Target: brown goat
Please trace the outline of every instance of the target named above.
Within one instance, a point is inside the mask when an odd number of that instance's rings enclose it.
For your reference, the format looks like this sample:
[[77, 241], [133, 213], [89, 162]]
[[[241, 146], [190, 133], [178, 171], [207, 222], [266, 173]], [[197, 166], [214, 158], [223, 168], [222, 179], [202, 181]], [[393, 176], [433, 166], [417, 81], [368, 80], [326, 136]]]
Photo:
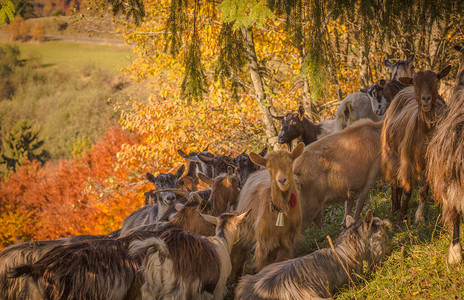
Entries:
[[[214, 226], [198, 215], [199, 204], [190, 202], [185, 205], [177, 204], [179, 211], [170, 221], [164, 223], [145, 226], [126, 236], [118, 239], [100, 239], [66, 245], [57, 245], [39, 259], [13, 269], [10, 280], [21, 278], [28, 284], [29, 294], [15, 294], [28, 297], [19, 297], [27, 299], [135, 299], [140, 296], [141, 279], [138, 270], [142, 263], [143, 255], [128, 257], [128, 244], [135, 240], [156, 237], [168, 230], [179, 228], [205, 235], [214, 234]], [[14, 296], [6, 299], [19, 299]]]
[[[245, 221], [241, 240], [235, 245], [231, 255], [234, 268], [234, 281], [241, 275], [248, 250], [254, 248], [255, 258], [255, 269], [258, 271], [271, 262], [278, 261], [291, 257], [295, 240], [301, 231], [301, 209], [300, 200], [296, 198], [297, 188], [293, 176], [292, 167], [293, 161], [303, 152], [304, 144], [300, 143], [291, 153], [281, 150], [268, 153], [264, 158], [252, 152], [250, 156], [253, 162], [266, 168], [253, 173], [246, 182], [239, 196], [237, 211], [241, 213], [252, 209], [249, 218]], [[279, 214], [283, 219], [283, 224], [276, 224]]]
[[358, 194], [355, 216], [355, 220], [359, 217], [367, 195], [381, 171], [380, 166], [380, 134], [382, 126], [382, 122], [375, 123], [367, 119], [363, 119], [341, 131], [333, 134], [305, 147], [303, 154], [296, 160], [293, 166], [294, 173], [299, 186], [299, 198], [301, 202], [303, 214], [303, 230], [314, 220], [318, 226], [321, 226], [321, 212], [325, 203], [346, 202], [345, 218], [351, 211], [355, 199], [354, 196]]
[[131, 244], [131, 254], [138, 256], [146, 253], [143, 269], [144, 284], [142, 288], [142, 299], [222, 299], [225, 289], [226, 282], [231, 270], [230, 253], [232, 246], [239, 236], [239, 225], [249, 212], [239, 215], [235, 213], [225, 213], [218, 217], [202, 215], [206, 220], [216, 225], [216, 235], [212, 237], [203, 237], [177, 229], [173, 229], [166, 231], [157, 238], [151, 238], [140, 241], [136, 241]]
[[217, 216], [218, 216], [226, 211], [229, 206], [234, 207], [236, 205], [239, 193], [239, 180], [232, 167], [229, 167], [226, 173], [221, 174], [213, 179], [209, 178], [209, 177], [202, 173], [198, 173], [198, 177], [204, 182], [208, 184], [211, 188], [211, 194], [208, 200], [207, 205], [211, 207], [211, 211], [208, 213]]
[[110, 239], [114, 237], [114, 234], [96, 236], [88, 235], [75, 236], [54, 240], [34, 241], [16, 244], [6, 248], [0, 252], [0, 299], [35, 299], [40, 298], [39, 294], [29, 282], [30, 280], [24, 277], [18, 278], [8, 278], [8, 272], [14, 268], [24, 264], [31, 264], [36, 262], [46, 253], [55, 247], [61, 245], [67, 245], [88, 240], [101, 239]]
[[333, 297], [337, 290], [351, 281], [356, 281], [363, 272], [363, 262], [368, 262], [370, 269], [391, 252], [391, 248], [386, 230], [392, 226], [388, 221], [373, 217], [371, 211], [368, 211], [364, 219], [356, 221], [348, 215], [346, 219], [346, 229], [341, 233], [335, 244], [334, 249], [328, 248], [322, 249], [302, 257], [269, 265], [256, 275], [249, 275], [242, 278], [236, 290], [236, 299], [267, 299], [300, 300], [327, 298]]
[[[405, 77], [400, 78], [401, 83], [414, 85], [400, 91], [394, 99], [386, 115], [381, 137], [382, 145], [382, 167], [386, 180], [390, 182], [392, 191], [392, 210], [397, 211], [401, 208], [399, 221], [405, 217], [412, 190], [417, 183], [421, 182], [420, 195], [420, 203], [415, 215], [415, 222], [423, 219], [423, 211], [429, 188], [425, 178], [425, 156], [426, 146], [438, 115], [445, 104], [438, 95], [438, 83], [450, 70], [450, 65], [437, 74], [431, 71], [418, 71], [413, 78]], [[404, 188], [404, 198], [401, 206], [401, 195]]]
[[438, 123], [427, 148], [427, 178], [433, 192], [435, 199], [443, 205], [443, 220], [448, 224], [453, 226], [453, 235], [448, 255], [448, 263], [452, 265], [461, 263], [460, 224], [464, 206], [463, 196], [464, 192], [464, 137], [463, 133], [464, 123], [464, 47], [457, 47], [456, 49], [462, 52], [461, 64], [457, 74], [457, 82], [451, 102]]

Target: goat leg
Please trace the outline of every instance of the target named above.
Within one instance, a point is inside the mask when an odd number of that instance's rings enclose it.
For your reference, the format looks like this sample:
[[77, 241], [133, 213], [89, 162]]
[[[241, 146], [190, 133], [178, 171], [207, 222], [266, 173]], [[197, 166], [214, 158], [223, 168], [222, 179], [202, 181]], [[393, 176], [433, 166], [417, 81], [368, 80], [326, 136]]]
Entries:
[[401, 198], [403, 191], [404, 190], [400, 187], [399, 187], [397, 182], [392, 182], [391, 185], [391, 208], [393, 213], [398, 211], [400, 209], [401, 205]]
[[239, 280], [242, 275], [243, 271], [243, 267], [245, 263], [247, 256], [247, 249], [238, 243], [233, 246], [231, 253], [232, 275], [231, 273], [232, 283], [234, 284], [238, 283]]
[[261, 271], [265, 266], [269, 264], [269, 253], [267, 249], [266, 249], [258, 242], [256, 246], [255, 253], [255, 271], [256, 273]]
[[417, 223], [420, 221], [424, 221], [424, 218], [423, 213], [426, 203], [428, 197], [429, 187], [428, 182], [427, 184], [426, 180], [421, 180], [421, 185], [419, 191], [420, 198], [419, 200], [420, 202], [415, 214], [415, 222]]
[[409, 190], [404, 189], [404, 194], [403, 201], [398, 220], [399, 223], [406, 217], [408, 209], [408, 204], [411, 197], [411, 190], [407, 191]]
[[[372, 168], [369, 173], [368, 177], [363, 187], [360, 192], [357, 200], [356, 201], [356, 208], [354, 216], [354, 220], [358, 220], [362, 211], [364, 205], [368, 194], [371, 189], [374, 185], [379, 171], [375, 168]], [[343, 221], [345, 225], [345, 220], [343, 220]]]
[[347, 199], [345, 202], [345, 213], [342, 221], [340, 225], [340, 226], [344, 227], [345, 226], [345, 222], [347, 215], [351, 215], [352, 208], [354, 203], [354, 200], [352, 199]]
[[462, 250], [460, 242], [460, 232], [461, 214], [455, 213], [453, 223], [453, 236], [448, 255], [448, 264], [453, 265], [460, 264], [462, 260], [461, 251]]

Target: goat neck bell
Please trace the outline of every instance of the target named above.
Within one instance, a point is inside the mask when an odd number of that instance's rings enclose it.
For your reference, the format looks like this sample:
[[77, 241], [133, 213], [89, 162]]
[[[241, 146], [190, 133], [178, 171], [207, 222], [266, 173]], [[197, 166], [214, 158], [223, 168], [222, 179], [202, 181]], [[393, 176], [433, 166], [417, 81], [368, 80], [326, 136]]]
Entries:
[[282, 227], [284, 226], [284, 221], [283, 212], [281, 211], [279, 211], [277, 217], [276, 223], [275, 226]]

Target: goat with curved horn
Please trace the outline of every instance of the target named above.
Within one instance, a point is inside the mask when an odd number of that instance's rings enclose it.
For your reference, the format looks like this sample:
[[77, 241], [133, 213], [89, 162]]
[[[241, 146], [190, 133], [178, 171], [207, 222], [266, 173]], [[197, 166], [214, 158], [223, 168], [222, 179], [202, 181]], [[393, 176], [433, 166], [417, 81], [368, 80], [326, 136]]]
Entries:
[[189, 198], [187, 198], [194, 202], [196, 201], [197, 202], [201, 205], [205, 200], [202, 198], [200, 196], [197, 192], [190, 192], [189, 194]]
[[266, 107], [268, 108], [269, 113], [274, 119], [281, 120], [285, 117], [283, 116], [274, 116], [271, 111], [271, 107], [270, 106]]

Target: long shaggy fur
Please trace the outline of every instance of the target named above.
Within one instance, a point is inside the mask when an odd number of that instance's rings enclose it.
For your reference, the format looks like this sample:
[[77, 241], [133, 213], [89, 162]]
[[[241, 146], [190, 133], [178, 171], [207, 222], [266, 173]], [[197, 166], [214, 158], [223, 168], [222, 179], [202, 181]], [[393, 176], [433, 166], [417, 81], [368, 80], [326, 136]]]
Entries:
[[443, 219], [445, 223], [452, 224], [453, 228], [453, 234], [451, 243], [448, 254], [448, 263], [452, 265], [460, 263], [462, 259], [460, 239], [460, 231], [461, 217], [464, 210], [464, 202], [462, 197], [464, 189], [464, 168], [463, 164], [464, 158], [464, 138], [463, 134], [464, 120], [464, 46], [454, 48], [461, 52], [460, 65], [457, 75], [455, 89], [451, 98], [451, 102], [448, 108], [443, 114], [433, 134], [427, 149], [427, 180], [431, 187], [436, 200], [442, 203], [443, 211]]
[[[68, 239], [48, 242], [35, 247], [35, 242], [27, 249], [30, 256], [34, 254], [34, 259], [22, 260], [9, 267], [10, 270], [22, 264], [8, 281], [17, 284], [18, 288], [13, 289], [8, 286], [7, 292], [13, 295], [0, 299], [42, 299], [46, 296], [50, 299], [127, 299], [132, 299], [138, 295], [141, 284], [137, 275], [137, 269], [141, 264], [141, 257], [128, 258], [127, 249], [129, 242], [141, 238], [156, 237], [163, 232], [172, 228], [181, 228], [202, 234], [209, 235], [214, 234], [214, 225], [207, 222], [197, 213], [200, 209], [198, 203], [189, 202], [167, 222], [158, 223], [139, 227], [131, 234], [118, 240], [107, 240], [101, 239], [78, 243], [84, 238], [97, 238], [89, 236], [71, 238], [74, 244]], [[100, 238], [109, 239], [105, 235]], [[44, 255], [44, 251], [51, 251]], [[51, 247], [45, 248], [49, 243]], [[106, 282], [111, 278], [111, 282]]]
[[129, 257], [127, 251], [130, 242], [136, 239], [152, 237], [156, 233], [148, 232], [138, 232], [127, 237], [115, 240], [97, 240], [66, 245], [56, 246], [34, 264], [23, 265], [14, 269], [10, 274], [11, 277], [29, 276], [33, 281], [34, 287], [40, 293], [41, 297], [32, 299], [120, 299], [133, 299], [137, 296], [141, 284], [137, 275], [137, 269], [142, 261], [142, 257]]
[[[415, 95], [414, 86], [409, 86], [400, 91], [394, 99], [386, 115], [381, 137], [382, 145], [382, 168], [386, 179], [392, 183], [392, 191], [398, 183], [402, 187], [409, 193], [419, 181], [424, 179], [426, 163], [425, 158], [426, 146], [429, 140], [430, 132], [433, 128], [437, 119], [446, 105], [441, 98], [437, 98], [433, 108], [430, 112], [424, 113], [419, 107]], [[402, 215], [406, 214], [407, 204], [409, 196], [406, 196], [402, 207]], [[392, 197], [392, 207], [399, 205], [397, 198]], [[421, 204], [419, 208], [423, 207], [425, 195], [421, 195]], [[421, 216], [421, 209], [418, 209], [419, 215], [416, 212], [416, 222]]]
[[380, 172], [380, 134], [382, 122], [375, 123], [366, 119], [360, 121], [340, 132], [335, 133], [307, 146], [302, 155], [293, 163], [293, 169], [299, 188], [299, 194], [298, 198], [301, 202], [303, 215], [303, 224], [302, 229], [306, 228], [313, 220], [317, 222], [325, 202], [331, 203], [348, 201], [345, 216], [350, 213], [356, 194], [358, 197], [355, 218], [359, 218], [366, 196]]
[[238, 232], [238, 225], [246, 214], [238, 216], [234, 213], [226, 213], [215, 219], [217, 222], [216, 237], [203, 237], [178, 229], [173, 229], [166, 231], [157, 238], [151, 238], [132, 243], [130, 252], [134, 255], [146, 253], [142, 271], [144, 282], [142, 289], [142, 299], [222, 299], [226, 282], [231, 270], [231, 264], [229, 255], [232, 245], [237, 238]]
[[330, 248], [321, 249], [311, 254], [298, 258], [269, 265], [256, 275], [249, 275], [242, 278], [237, 286], [235, 299], [256, 299], [303, 300], [325, 298], [331, 298], [339, 288], [348, 283], [350, 279], [355, 281], [358, 277], [352, 274], [363, 274], [363, 262], [367, 261], [370, 266], [379, 263], [385, 255], [390, 254], [391, 248], [385, 228], [391, 226], [388, 221], [375, 218], [367, 223], [364, 219], [356, 222], [341, 233], [334, 247], [335, 252]]
[[113, 234], [100, 236], [84, 235], [69, 237], [56, 240], [46, 241], [35, 241], [17, 244], [9, 247], [0, 252], [0, 299], [36, 299], [40, 297], [36, 289], [34, 289], [34, 285], [30, 283], [30, 278], [21, 277], [17, 278], [8, 278], [8, 272], [21, 265], [35, 263], [49, 251], [55, 247], [61, 245], [67, 245], [83, 241], [97, 239], [107, 239], [112, 238], [113, 235]]
[[168, 297], [172, 297], [175, 299], [199, 299], [209, 296], [212, 300], [215, 288], [220, 275], [220, 263], [218, 254], [209, 240], [203, 237], [192, 234], [182, 230], [173, 229], [165, 232], [158, 239], [154, 238], [133, 243], [131, 252], [139, 252], [145, 249], [150, 249], [146, 254], [147, 258], [144, 265], [144, 272], [146, 283], [142, 289], [142, 294], [144, 299], [148, 299], [150, 295], [161, 298]]
[[356, 92], [358, 93], [348, 94], [340, 105], [336, 112], [335, 117], [334, 133], [340, 131], [346, 127], [350, 126], [358, 120], [365, 118], [373, 120], [374, 122], [382, 120], [382, 118], [378, 116], [373, 112], [371, 102], [367, 94], [368, 93]]
[[[253, 173], [248, 179], [240, 193], [237, 212], [243, 213], [251, 209], [250, 215], [244, 222], [240, 242], [234, 246], [231, 256], [234, 269], [234, 281], [238, 280], [241, 275], [248, 251], [254, 248], [255, 268], [259, 271], [266, 265], [275, 261], [279, 261], [291, 257], [293, 253], [294, 242], [301, 232], [301, 204], [298, 198], [293, 208], [289, 202], [292, 193], [298, 195], [292, 171], [293, 160], [301, 154], [303, 144], [301, 143], [290, 153], [281, 150], [268, 153], [265, 158], [267, 168]], [[276, 226], [278, 212], [273, 209], [270, 201], [271, 197], [274, 204], [283, 210], [284, 226]], [[288, 184], [288, 189], [283, 191], [277, 182], [279, 175], [285, 174]]]
[[455, 94], [446, 112], [436, 128], [431, 139], [427, 149], [427, 178], [436, 200], [443, 204], [443, 218], [447, 223], [451, 225], [457, 213], [461, 215], [464, 211], [464, 146], [464, 85]]

